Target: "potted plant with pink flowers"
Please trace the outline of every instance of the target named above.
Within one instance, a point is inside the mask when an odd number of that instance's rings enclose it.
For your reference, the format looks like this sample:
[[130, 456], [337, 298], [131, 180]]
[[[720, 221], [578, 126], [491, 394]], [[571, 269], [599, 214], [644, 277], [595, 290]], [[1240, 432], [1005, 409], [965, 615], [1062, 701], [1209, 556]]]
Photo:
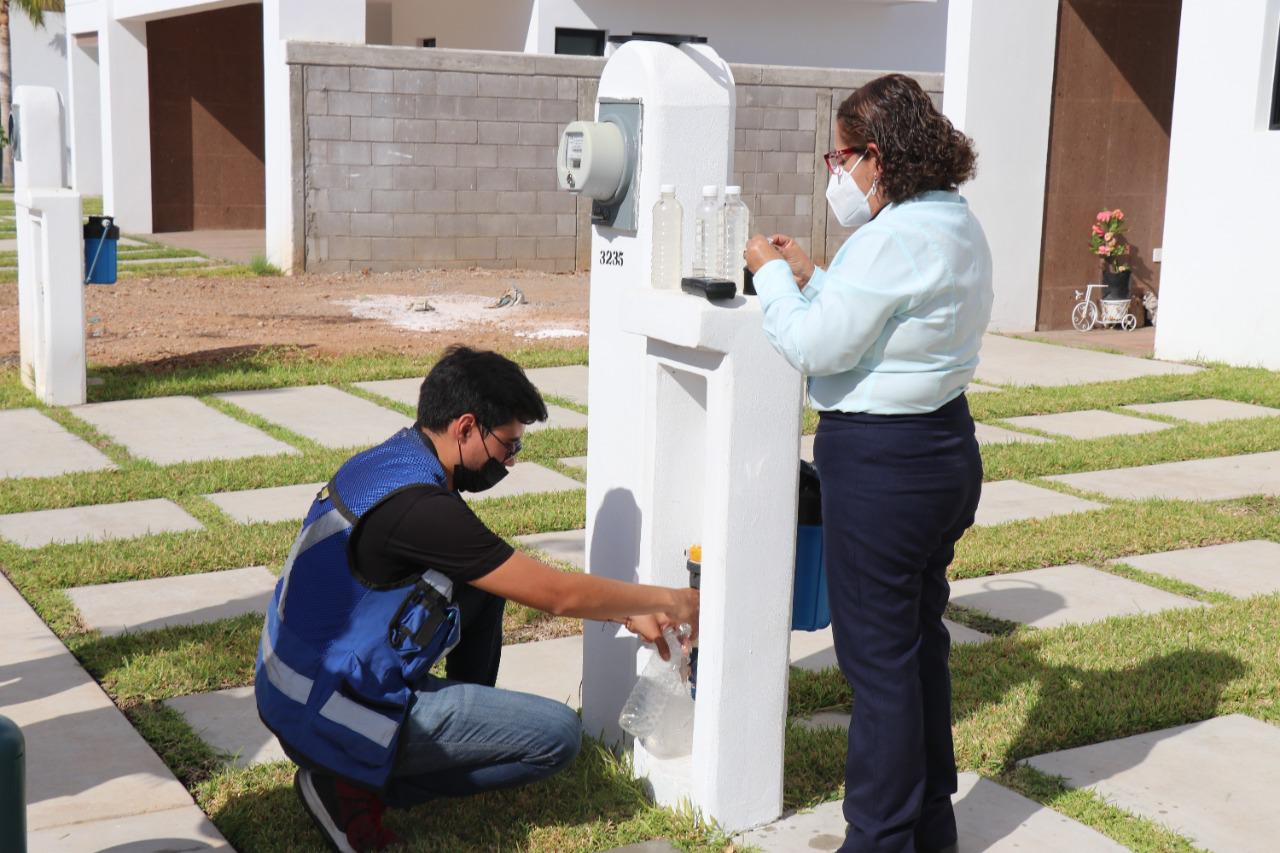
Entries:
[[1119, 300], [1130, 298], [1131, 265], [1124, 259], [1130, 253], [1130, 246], [1124, 237], [1127, 227], [1123, 210], [1118, 209], [1098, 211], [1092, 229], [1090, 245], [1091, 252], [1103, 260], [1102, 279], [1107, 288], [1104, 299]]

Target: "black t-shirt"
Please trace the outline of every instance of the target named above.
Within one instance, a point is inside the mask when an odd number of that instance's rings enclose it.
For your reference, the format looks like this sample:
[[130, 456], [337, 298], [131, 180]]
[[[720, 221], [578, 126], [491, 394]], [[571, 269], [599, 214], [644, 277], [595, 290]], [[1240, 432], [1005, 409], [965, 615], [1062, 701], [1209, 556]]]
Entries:
[[515, 549], [486, 527], [459, 495], [441, 486], [424, 485], [407, 488], [393, 495], [366, 513], [353, 533], [352, 551], [356, 572], [368, 583], [378, 586], [398, 584], [433, 569], [449, 577], [455, 584], [471, 582], [487, 574], [511, 557]]

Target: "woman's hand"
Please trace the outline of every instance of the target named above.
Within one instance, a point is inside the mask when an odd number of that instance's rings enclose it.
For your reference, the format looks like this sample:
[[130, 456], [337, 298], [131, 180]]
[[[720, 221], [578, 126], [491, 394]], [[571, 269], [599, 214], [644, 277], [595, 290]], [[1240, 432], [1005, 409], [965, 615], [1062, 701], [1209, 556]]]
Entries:
[[808, 283], [814, 272], [815, 266], [808, 255], [796, 241], [787, 235], [775, 234], [768, 238], [770, 242], [788, 263], [799, 287], [803, 288]]
[[[663, 630], [668, 627], [678, 632], [681, 624], [689, 624], [693, 630], [690, 636], [682, 640], [686, 653], [696, 635], [697, 613], [696, 608], [693, 612], [693, 623], [686, 620], [679, 622], [668, 614], [650, 614], [631, 616], [624, 621], [624, 626], [630, 631], [656, 647], [663, 660], [669, 660], [672, 651], [668, 646], [663, 635]], [[696, 603], [697, 592], [690, 590], [693, 596]]]
[[763, 266], [770, 261], [785, 258], [773, 244], [762, 235], [756, 235], [749, 240], [744, 254], [747, 267], [753, 275]]

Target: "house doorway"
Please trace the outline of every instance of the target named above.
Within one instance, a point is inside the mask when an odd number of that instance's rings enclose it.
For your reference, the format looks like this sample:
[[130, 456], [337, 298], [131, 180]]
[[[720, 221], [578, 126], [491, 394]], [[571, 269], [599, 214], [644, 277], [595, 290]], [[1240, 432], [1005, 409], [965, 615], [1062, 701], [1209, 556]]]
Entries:
[[261, 229], [265, 226], [264, 93], [262, 6], [256, 3], [151, 21], [147, 25], [151, 127], [153, 231], [162, 232], [214, 229]]
[[1061, 0], [1051, 117], [1037, 322], [1038, 330], [1069, 328], [1075, 292], [1100, 279], [1101, 261], [1088, 252], [1090, 229], [1097, 211], [1122, 208], [1129, 226], [1133, 292], [1159, 291], [1159, 265], [1154, 254], [1162, 240], [1181, 0]]

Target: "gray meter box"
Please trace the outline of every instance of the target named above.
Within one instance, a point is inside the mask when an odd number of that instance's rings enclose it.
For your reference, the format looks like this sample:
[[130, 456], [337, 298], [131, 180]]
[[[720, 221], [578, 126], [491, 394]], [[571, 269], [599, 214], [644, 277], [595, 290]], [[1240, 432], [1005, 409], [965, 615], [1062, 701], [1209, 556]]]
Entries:
[[642, 118], [642, 104], [637, 101], [613, 101], [601, 99], [598, 108], [598, 121], [612, 123], [622, 130], [627, 158], [627, 177], [622, 195], [606, 202], [597, 200], [592, 203], [592, 221], [620, 230], [635, 232], [638, 226], [638, 191]]

